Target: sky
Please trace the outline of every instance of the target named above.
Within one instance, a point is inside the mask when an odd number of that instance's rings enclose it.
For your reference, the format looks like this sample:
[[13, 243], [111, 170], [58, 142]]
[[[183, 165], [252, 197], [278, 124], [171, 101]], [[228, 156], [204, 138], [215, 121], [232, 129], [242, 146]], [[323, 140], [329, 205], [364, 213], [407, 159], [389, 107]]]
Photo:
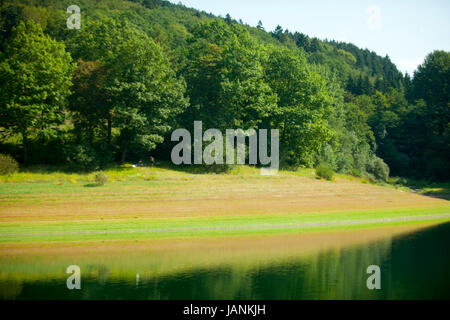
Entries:
[[173, 4], [180, 2], [186, 6], [224, 17], [228, 13], [234, 18], [255, 27], [260, 19], [265, 29], [272, 32], [278, 24], [292, 32], [299, 31], [309, 36], [338, 41], [350, 42], [362, 48], [366, 48], [382, 56], [388, 55], [401, 71], [411, 73], [422, 63], [426, 55], [435, 50], [443, 50], [450, 51], [450, 0], [306, 0], [172, 0]]

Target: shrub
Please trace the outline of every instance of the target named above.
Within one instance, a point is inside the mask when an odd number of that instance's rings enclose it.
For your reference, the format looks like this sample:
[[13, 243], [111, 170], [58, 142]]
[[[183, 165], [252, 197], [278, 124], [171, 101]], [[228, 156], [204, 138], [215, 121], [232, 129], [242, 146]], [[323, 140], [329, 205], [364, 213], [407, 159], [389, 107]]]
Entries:
[[234, 167], [234, 165], [222, 164], [215, 164], [207, 166], [206, 167], [207, 172], [219, 174], [224, 173], [229, 173]]
[[368, 164], [367, 167], [367, 172], [371, 174], [375, 177], [375, 179], [387, 182], [389, 177], [389, 168], [387, 164], [380, 158], [375, 156]]
[[232, 171], [235, 167], [235, 165], [221, 164], [214, 164], [210, 165], [202, 164], [203, 165], [188, 166], [184, 168], [186, 168], [188, 172], [196, 174], [212, 173], [219, 174], [228, 173]]
[[95, 174], [94, 178], [95, 182], [99, 185], [103, 185], [108, 181], [108, 177], [105, 173], [101, 172], [99, 172]]
[[368, 182], [372, 183], [376, 183], [377, 181], [377, 180], [373, 174], [368, 173], [367, 172], [364, 176], [365, 179], [369, 181]]
[[19, 166], [17, 161], [12, 157], [8, 155], [0, 154], [0, 174], [3, 175], [8, 175], [12, 174], [17, 171]]
[[80, 145], [73, 145], [66, 149], [66, 153], [67, 161], [70, 166], [70, 169], [77, 171], [91, 171], [99, 169], [100, 163], [98, 156], [94, 149], [90, 146], [86, 144]]
[[315, 171], [318, 178], [322, 178], [328, 180], [328, 181], [332, 181], [334, 176], [334, 172], [331, 167], [327, 164], [325, 163], [321, 163], [316, 167]]
[[337, 163], [336, 165], [337, 159], [337, 155], [334, 151], [332, 147], [328, 144], [323, 147], [319, 157], [319, 162], [328, 164], [333, 170], [336, 170], [337, 168]]
[[350, 174], [355, 177], [361, 178], [362, 176], [361, 171], [360, 173], [357, 169], [353, 168], [350, 170]]

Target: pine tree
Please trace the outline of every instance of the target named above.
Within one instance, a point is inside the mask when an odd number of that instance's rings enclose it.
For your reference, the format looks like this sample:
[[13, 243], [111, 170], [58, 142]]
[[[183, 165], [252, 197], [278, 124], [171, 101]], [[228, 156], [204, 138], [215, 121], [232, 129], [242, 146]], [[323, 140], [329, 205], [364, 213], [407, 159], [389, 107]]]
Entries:
[[260, 19], [257, 25], [257, 28], [260, 30], [265, 30], [263, 26], [263, 24], [261, 20]]

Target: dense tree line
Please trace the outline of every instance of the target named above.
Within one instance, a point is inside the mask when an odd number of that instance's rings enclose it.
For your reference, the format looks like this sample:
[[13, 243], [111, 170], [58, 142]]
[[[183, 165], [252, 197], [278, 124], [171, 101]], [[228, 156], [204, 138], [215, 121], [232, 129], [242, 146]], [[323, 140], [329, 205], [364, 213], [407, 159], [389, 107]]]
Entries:
[[69, 31], [66, 26], [68, 2], [52, 0], [28, 1], [4, 2], [0, 10], [0, 132], [2, 136], [0, 152], [11, 154], [25, 164], [68, 164], [72, 169], [89, 170], [103, 167], [113, 162], [137, 161], [155, 153], [160, 158], [170, 158], [170, 132], [177, 127], [192, 128], [194, 120], [202, 120], [205, 128], [280, 129], [280, 148], [281, 164], [286, 167], [313, 166], [325, 161], [337, 171], [386, 181], [389, 174], [448, 180], [450, 171], [449, 136], [449, 99], [448, 94], [450, 53], [441, 51], [432, 52], [412, 77], [400, 73], [390, 59], [347, 43], [318, 40], [298, 32], [292, 33], [279, 26], [272, 32], [266, 32], [261, 22], [254, 28], [234, 20], [228, 15], [224, 18], [158, 0], [133, 0], [79, 1], [82, 8], [82, 29]]

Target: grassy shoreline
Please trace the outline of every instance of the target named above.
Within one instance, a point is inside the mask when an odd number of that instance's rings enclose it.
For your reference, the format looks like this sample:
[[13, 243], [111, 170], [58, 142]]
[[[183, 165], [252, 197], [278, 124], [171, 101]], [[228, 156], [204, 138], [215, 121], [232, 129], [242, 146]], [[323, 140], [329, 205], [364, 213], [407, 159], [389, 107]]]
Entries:
[[[276, 176], [261, 176], [257, 168], [238, 166], [226, 174], [199, 174], [165, 168], [134, 168], [127, 166], [105, 171], [110, 180], [105, 186], [91, 187], [94, 173], [86, 174], [72, 174], [61, 172], [20, 172], [3, 179], [0, 185], [0, 243], [88, 241], [206, 237], [261, 234], [282, 234], [328, 230], [342, 230], [394, 225], [421, 223], [420, 217], [450, 214], [450, 202], [409, 192], [405, 189], [369, 184], [358, 178], [340, 175], [332, 182], [315, 179], [314, 170], [282, 171]], [[450, 221], [448, 217], [437, 216], [431, 221], [440, 222]]]
[[206, 237], [257, 234], [299, 233], [328, 230], [343, 230], [394, 225], [418, 224], [426, 222], [443, 222], [450, 221], [450, 207], [443, 207], [414, 210], [372, 211], [348, 213], [346, 212], [326, 214], [270, 215], [243, 217], [225, 217], [181, 219], [164, 219], [93, 221], [76, 222], [72, 224], [65, 222], [0, 223], [0, 243], [49, 241], [53, 242], [66, 241], [86, 241], [136, 239], [154, 239], [175, 238]]

